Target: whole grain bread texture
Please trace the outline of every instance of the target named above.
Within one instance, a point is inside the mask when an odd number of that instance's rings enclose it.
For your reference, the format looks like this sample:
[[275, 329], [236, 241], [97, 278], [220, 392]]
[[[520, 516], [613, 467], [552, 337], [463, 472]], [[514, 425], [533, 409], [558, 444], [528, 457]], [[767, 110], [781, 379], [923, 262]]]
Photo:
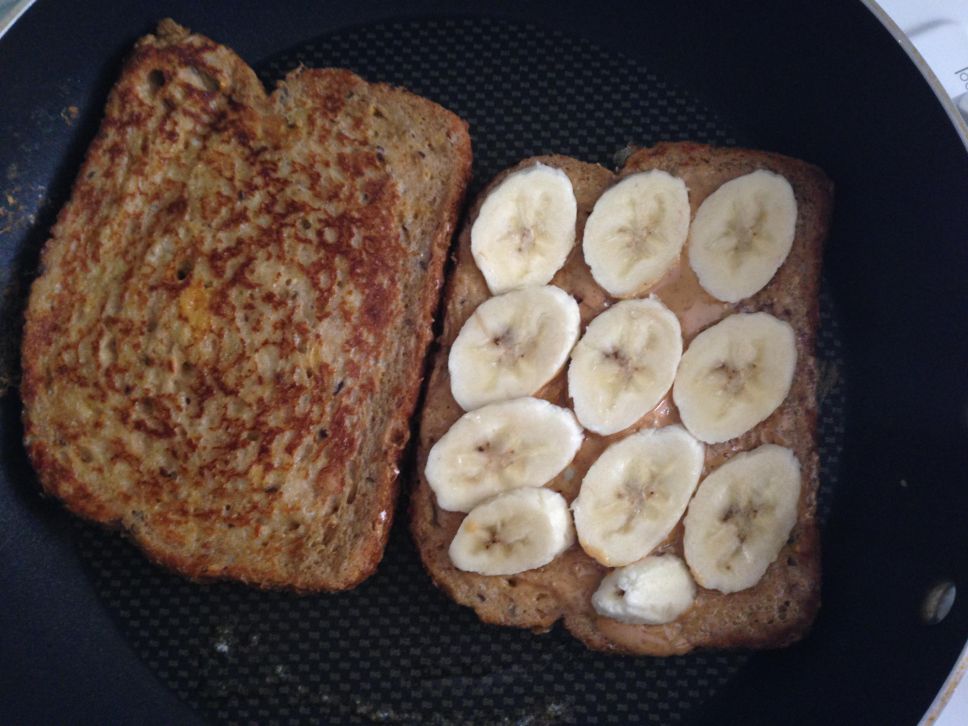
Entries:
[[236, 579], [257, 585], [309, 591], [348, 589], [371, 574], [381, 559], [394, 511], [400, 454], [407, 440], [442, 280], [443, 266], [470, 172], [471, 146], [465, 122], [444, 108], [399, 88], [367, 82], [345, 69], [295, 69], [268, 95], [252, 69], [230, 50], [167, 19], [137, 43], [108, 99], [102, 123], [46, 246], [27, 310], [22, 354], [25, 443], [43, 488], [80, 516], [123, 529], [153, 560], [196, 579]]
[[[819, 322], [818, 301], [822, 248], [832, 208], [832, 184], [819, 168], [773, 153], [686, 143], [666, 143], [634, 151], [617, 174], [599, 166], [560, 156], [531, 158], [500, 174], [475, 202], [460, 236], [455, 268], [448, 282], [442, 337], [433, 364], [420, 425], [417, 482], [411, 498], [411, 528], [425, 566], [437, 585], [456, 602], [473, 608], [484, 622], [547, 631], [559, 618], [573, 635], [595, 650], [670, 656], [701, 648], [768, 648], [784, 646], [804, 636], [818, 609], [820, 588], [820, 547], [816, 518], [818, 469], [815, 337]], [[470, 252], [470, 229], [486, 194], [508, 174], [539, 161], [569, 174], [578, 200], [577, 244], [552, 282], [574, 296], [579, 303], [583, 326], [614, 301], [595, 283], [583, 259], [580, 242], [586, 219], [600, 195], [620, 178], [641, 171], [659, 168], [682, 178], [687, 185], [693, 216], [704, 199], [726, 181], [761, 168], [784, 175], [793, 187], [799, 210], [792, 252], [770, 283], [755, 295], [736, 304], [720, 303], [699, 287], [684, 250], [677, 265], [651, 290], [681, 319], [685, 345], [702, 330], [734, 312], [766, 311], [789, 322], [796, 332], [798, 362], [790, 394], [774, 414], [747, 433], [725, 443], [707, 446], [703, 477], [737, 453], [769, 442], [792, 448], [801, 463], [803, 480], [796, 525], [784, 547], [757, 586], [729, 595], [699, 587], [695, 605], [674, 622], [663, 625], [629, 625], [597, 615], [590, 600], [607, 570], [586, 554], [577, 543], [546, 566], [507, 577], [484, 576], [455, 569], [448, 556], [449, 545], [464, 515], [439, 509], [423, 472], [430, 448], [463, 413], [451, 395], [447, 364], [450, 347], [466, 319], [490, 294]], [[609, 444], [638, 429], [679, 423], [679, 416], [670, 394], [630, 429], [607, 438], [589, 432], [573, 463], [547, 485], [572, 502], [588, 468]], [[564, 370], [536, 395], [560, 405], [569, 406]], [[682, 521], [654, 552], [682, 554]]]

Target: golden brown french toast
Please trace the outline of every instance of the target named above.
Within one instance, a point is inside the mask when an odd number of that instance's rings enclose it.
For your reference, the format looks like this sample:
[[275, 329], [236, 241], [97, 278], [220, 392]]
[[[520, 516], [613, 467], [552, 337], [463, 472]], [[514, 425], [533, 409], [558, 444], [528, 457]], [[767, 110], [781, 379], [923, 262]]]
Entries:
[[250, 67], [228, 48], [167, 20], [138, 42], [109, 98], [101, 126], [45, 248], [26, 314], [22, 390], [26, 446], [44, 489], [82, 517], [122, 528], [153, 560], [194, 578], [229, 578], [258, 585], [310, 591], [348, 589], [371, 574], [381, 558], [394, 513], [399, 457], [407, 440], [449, 244], [470, 172], [471, 146], [465, 122], [450, 112], [403, 89], [367, 82], [347, 70], [297, 68], [268, 95]]

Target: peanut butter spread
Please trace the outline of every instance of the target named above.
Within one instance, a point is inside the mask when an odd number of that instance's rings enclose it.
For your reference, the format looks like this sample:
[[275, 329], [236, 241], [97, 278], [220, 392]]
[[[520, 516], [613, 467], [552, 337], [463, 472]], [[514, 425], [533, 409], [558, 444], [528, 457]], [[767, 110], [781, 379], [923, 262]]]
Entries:
[[[755, 162], [791, 177], [801, 209], [793, 251], [772, 281], [755, 296], [732, 305], [718, 301], [701, 288], [684, 249], [676, 265], [645, 295], [654, 294], [680, 319], [685, 347], [701, 331], [732, 313], [763, 310], [790, 322], [796, 332], [798, 361], [793, 387], [785, 402], [767, 419], [743, 435], [722, 444], [707, 445], [703, 477], [738, 452], [769, 442], [793, 448], [804, 470], [800, 517], [788, 544], [757, 586], [729, 596], [700, 588], [694, 607], [668, 625], [628, 625], [596, 615], [589, 602], [606, 570], [575, 545], [544, 568], [515, 575], [511, 587], [488, 586], [487, 578], [454, 570], [446, 560], [446, 547], [464, 515], [437, 509], [424, 479], [415, 494], [414, 528], [426, 562], [440, 585], [459, 601], [474, 607], [484, 620], [543, 629], [562, 616], [568, 628], [592, 647], [655, 654], [682, 653], [694, 647], [776, 643], [812, 617], [817, 602], [818, 550], [814, 518], [817, 460], [814, 432], [816, 411], [813, 342], [816, 327], [820, 244], [829, 212], [825, 180], [813, 189], [767, 154]], [[541, 157], [540, 162], [562, 168], [572, 177], [579, 208], [575, 249], [551, 283], [571, 293], [579, 303], [583, 327], [615, 301], [594, 281], [581, 253], [583, 225], [600, 194], [620, 177], [651, 168], [661, 168], [686, 181], [693, 216], [704, 199], [726, 181], [756, 168], [739, 152], [727, 163], [709, 163], [710, 146], [674, 144], [634, 154], [618, 176], [603, 168], [564, 157]], [[456, 269], [449, 289], [443, 337], [427, 396], [421, 431], [420, 475], [429, 448], [462, 413], [450, 394], [446, 362], [448, 348], [465, 320], [490, 294], [470, 255], [469, 224], [460, 238]], [[571, 501], [577, 496], [585, 473], [608, 445], [642, 428], [657, 428], [681, 422], [670, 391], [652, 411], [626, 430], [605, 438], [586, 430], [584, 442], [571, 465], [547, 485]], [[536, 395], [558, 405], [570, 408], [564, 369]], [[682, 554], [681, 521], [655, 551]], [[749, 631], [768, 616], [759, 633]], [[812, 229], [819, 215], [824, 224]]]

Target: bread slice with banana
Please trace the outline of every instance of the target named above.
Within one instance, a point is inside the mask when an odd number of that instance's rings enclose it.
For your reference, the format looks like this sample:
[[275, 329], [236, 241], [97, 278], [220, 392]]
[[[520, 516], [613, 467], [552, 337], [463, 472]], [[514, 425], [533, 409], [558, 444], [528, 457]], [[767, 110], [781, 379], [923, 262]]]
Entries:
[[821, 256], [832, 207], [832, 184], [818, 168], [794, 158], [758, 151], [669, 142], [634, 151], [618, 172], [559, 155], [528, 159], [497, 176], [475, 201], [461, 235], [445, 299], [443, 331], [431, 373], [420, 425], [417, 481], [411, 500], [411, 528], [426, 568], [440, 589], [490, 623], [546, 631], [558, 620], [592, 649], [667, 656], [700, 648], [783, 646], [803, 637], [819, 606], [820, 552], [815, 507], [818, 479], [815, 358]]

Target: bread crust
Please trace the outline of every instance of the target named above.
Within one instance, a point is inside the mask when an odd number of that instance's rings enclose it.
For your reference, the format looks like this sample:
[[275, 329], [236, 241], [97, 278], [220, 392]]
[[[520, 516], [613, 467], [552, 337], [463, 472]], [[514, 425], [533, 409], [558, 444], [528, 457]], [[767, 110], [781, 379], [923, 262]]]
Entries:
[[[832, 209], [832, 184], [820, 170], [806, 162], [767, 152], [684, 143], [667, 143], [634, 151], [616, 175], [601, 167], [565, 157], [536, 157], [501, 173], [478, 197], [460, 235], [455, 268], [447, 284], [443, 331], [433, 363], [420, 425], [417, 481], [411, 497], [411, 528], [424, 564], [436, 584], [456, 602], [473, 608], [484, 622], [547, 631], [559, 618], [572, 634], [592, 649], [633, 654], [674, 655], [700, 648], [776, 648], [801, 639], [814, 618], [820, 602], [820, 545], [815, 514], [819, 471], [816, 420], [817, 369], [813, 351], [819, 319], [819, 286], [822, 251]], [[538, 161], [560, 168], [571, 176], [579, 203], [577, 246], [553, 282], [579, 299], [583, 326], [614, 300], [595, 284], [579, 249], [584, 222], [601, 193], [620, 178], [641, 171], [659, 168], [685, 179], [693, 214], [704, 199], [724, 182], [757, 169], [768, 169], [788, 178], [799, 203], [796, 233], [791, 254], [770, 283], [755, 295], [736, 304], [718, 303], [697, 285], [684, 251], [678, 265], [653, 290], [681, 318], [686, 346], [696, 334], [731, 313], [764, 310], [791, 323], [796, 332], [798, 363], [790, 393], [775, 414], [737, 439], [707, 447], [703, 477], [738, 452], [771, 442], [792, 448], [801, 462], [803, 479], [797, 522], [789, 539], [760, 582], [752, 588], [729, 595], [701, 588], [693, 607], [673, 623], [657, 626], [624, 624], [596, 615], [590, 600], [606, 570], [575, 545], [545, 567], [509, 577], [487, 577], [455, 569], [446, 551], [463, 515], [439, 510], [423, 473], [429, 449], [462, 413], [450, 394], [447, 359], [450, 346], [467, 317], [489, 294], [470, 253], [470, 228], [486, 194], [508, 174]], [[628, 430], [608, 438], [589, 433], [573, 465], [547, 485], [573, 500], [586, 470], [608, 443], [628, 435]], [[677, 423], [679, 418], [670, 394], [632, 429]], [[537, 395], [561, 405], [569, 405], [563, 371]], [[682, 554], [682, 522], [656, 550]]]
[[139, 40], [110, 95], [101, 126], [42, 254], [41, 274], [31, 289], [22, 348], [25, 444], [44, 490], [84, 517], [122, 530], [155, 561], [194, 579], [237, 579], [254, 585], [307, 591], [347, 589], [371, 575], [381, 559], [395, 510], [400, 455], [407, 441], [452, 234], [470, 175], [471, 147], [466, 123], [448, 110], [399, 88], [366, 82], [346, 69], [296, 69], [268, 95], [250, 67], [226, 47], [164, 19], [155, 33]]

